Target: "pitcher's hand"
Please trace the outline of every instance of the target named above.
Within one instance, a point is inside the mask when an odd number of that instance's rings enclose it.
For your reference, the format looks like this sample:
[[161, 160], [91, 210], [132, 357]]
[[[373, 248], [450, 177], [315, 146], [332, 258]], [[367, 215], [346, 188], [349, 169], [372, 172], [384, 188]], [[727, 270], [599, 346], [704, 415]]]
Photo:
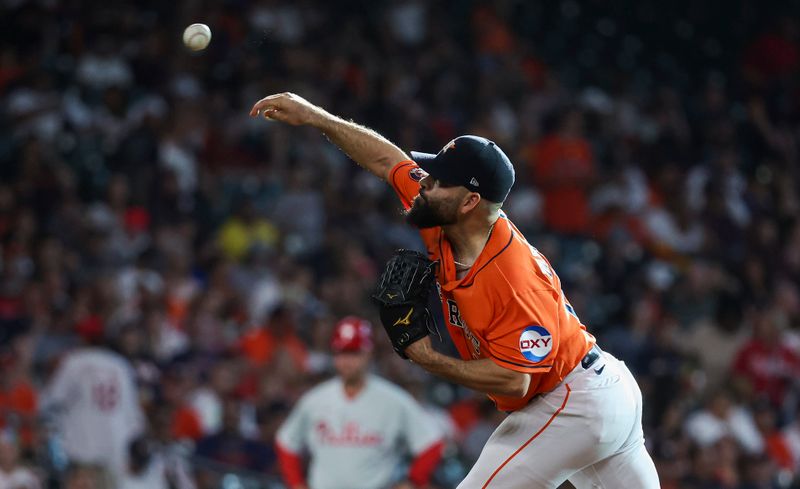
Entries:
[[295, 126], [302, 125], [311, 125], [322, 117], [325, 111], [321, 108], [312, 104], [296, 94], [286, 92], [268, 96], [255, 103], [250, 112], [250, 116], [255, 117], [261, 114], [265, 118], [284, 122]]

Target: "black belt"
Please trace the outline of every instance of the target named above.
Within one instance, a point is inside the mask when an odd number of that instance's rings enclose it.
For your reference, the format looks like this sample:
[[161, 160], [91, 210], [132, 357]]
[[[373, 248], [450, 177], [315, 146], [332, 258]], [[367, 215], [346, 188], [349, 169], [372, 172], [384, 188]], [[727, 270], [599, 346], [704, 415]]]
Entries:
[[596, 345], [594, 345], [581, 360], [581, 365], [584, 370], [589, 369], [600, 357], [603, 351]]

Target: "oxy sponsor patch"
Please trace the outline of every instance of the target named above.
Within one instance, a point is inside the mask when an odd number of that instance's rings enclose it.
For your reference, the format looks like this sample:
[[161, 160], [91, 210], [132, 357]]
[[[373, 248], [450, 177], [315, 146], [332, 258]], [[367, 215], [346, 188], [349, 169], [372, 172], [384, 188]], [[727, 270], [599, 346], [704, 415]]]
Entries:
[[525, 358], [532, 362], [541, 362], [551, 352], [553, 339], [552, 336], [546, 328], [538, 325], [532, 325], [525, 328], [520, 336], [519, 345], [520, 351]]

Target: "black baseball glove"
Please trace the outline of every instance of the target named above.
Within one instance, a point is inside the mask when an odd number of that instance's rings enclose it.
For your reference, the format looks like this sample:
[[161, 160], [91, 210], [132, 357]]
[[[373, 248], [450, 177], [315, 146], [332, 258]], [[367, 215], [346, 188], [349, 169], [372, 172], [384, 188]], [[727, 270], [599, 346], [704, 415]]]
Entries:
[[436, 263], [428, 259], [424, 254], [411, 250], [401, 249], [389, 260], [381, 276], [375, 293], [372, 297], [379, 305], [381, 321], [389, 337], [395, 351], [403, 358], [407, 358], [404, 352], [409, 345], [435, 331], [432, 316], [428, 308], [429, 293], [434, 283]]

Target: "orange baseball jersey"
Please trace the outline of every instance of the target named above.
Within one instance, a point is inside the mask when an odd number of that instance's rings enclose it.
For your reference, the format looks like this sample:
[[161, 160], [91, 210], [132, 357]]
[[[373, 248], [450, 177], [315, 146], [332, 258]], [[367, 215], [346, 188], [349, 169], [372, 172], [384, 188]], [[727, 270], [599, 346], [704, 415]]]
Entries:
[[[561, 290], [560, 280], [545, 257], [530, 245], [509, 219], [501, 213], [482, 252], [467, 274], [461, 280], [457, 279], [452, 250], [440, 227], [420, 230], [431, 260], [439, 261], [437, 281], [447, 328], [461, 357], [466, 360], [489, 358], [502, 367], [531, 374], [531, 386], [523, 398], [489, 396], [501, 411], [515, 411], [525, 406], [534, 395], [552, 390], [576, 366], [595, 343], [595, 338], [588, 333]], [[420, 190], [419, 181], [427, 174], [412, 161], [404, 161], [397, 164], [389, 173], [389, 181], [407, 209]]]

